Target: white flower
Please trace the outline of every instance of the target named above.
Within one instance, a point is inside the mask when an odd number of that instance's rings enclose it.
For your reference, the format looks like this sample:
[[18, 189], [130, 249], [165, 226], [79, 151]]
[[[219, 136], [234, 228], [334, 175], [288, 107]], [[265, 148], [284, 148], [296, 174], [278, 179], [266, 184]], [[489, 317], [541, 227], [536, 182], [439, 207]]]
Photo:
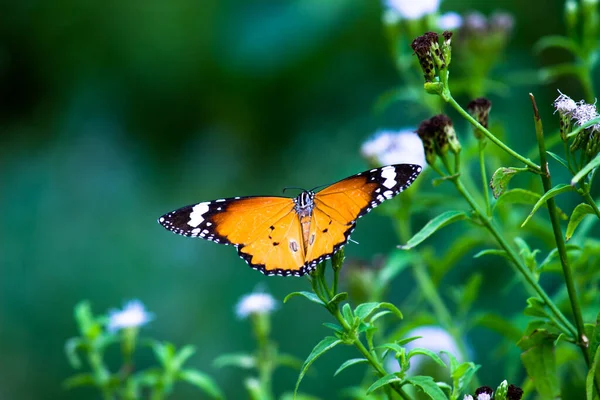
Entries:
[[491, 400], [491, 398], [490, 394], [485, 393], [481, 393], [477, 396], [477, 400]]
[[[439, 326], [420, 326], [408, 332], [404, 337], [411, 337], [418, 336], [422, 337], [409, 343], [405, 346], [409, 352], [412, 348], [425, 348], [437, 354], [442, 351], [446, 351], [456, 357], [458, 362], [462, 362], [462, 355], [455, 341], [450, 334]], [[417, 355], [411, 359], [411, 369], [418, 370], [422, 362], [427, 359], [425, 356]], [[444, 354], [440, 355], [444, 359], [448, 357]]]
[[385, 0], [385, 6], [396, 13], [403, 18], [411, 20], [419, 19], [426, 15], [435, 13], [439, 9], [440, 0]]
[[438, 18], [437, 23], [438, 27], [442, 30], [454, 30], [461, 27], [463, 22], [462, 17], [458, 13], [454, 12], [450, 12], [443, 14]]
[[564, 94], [559, 91], [560, 95], [555, 101], [554, 104], [555, 109], [562, 115], [571, 115], [573, 111], [577, 108], [577, 103], [568, 96]]
[[473, 400], [473, 397], [470, 395], [465, 395], [463, 399], [464, 400]]
[[245, 318], [251, 314], [269, 313], [277, 308], [277, 304], [274, 298], [270, 294], [259, 292], [255, 292], [242, 297], [236, 306], [236, 313], [239, 318]]
[[382, 130], [376, 133], [361, 146], [361, 153], [366, 159], [373, 160], [382, 165], [389, 165], [403, 163], [417, 164], [425, 168], [427, 164], [425, 158], [423, 144], [420, 138], [413, 130], [407, 128], [399, 131]]
[[111, 333], [124, 328], [137, 327], [143, 326], [155, 318], [153, 314], [146, 311], [142, 302], [138, 300], [131, 300], [124, 306], [123, 310], [119, 310], [113, 309], [109, 311], [109, 320], [107, 328]]

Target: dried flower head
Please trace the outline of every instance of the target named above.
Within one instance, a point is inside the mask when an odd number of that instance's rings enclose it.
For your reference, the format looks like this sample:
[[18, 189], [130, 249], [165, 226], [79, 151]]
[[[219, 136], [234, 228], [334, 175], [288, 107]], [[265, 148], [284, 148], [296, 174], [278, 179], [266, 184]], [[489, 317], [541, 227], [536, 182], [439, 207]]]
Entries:
[[244, 296], [240, 299], [236, 306], [236, 313], [238, 317], [242, 319], [247, 317], [252, 314], [269, 314], [277, 308], [277, 304], [274, 298], [270, 294], [261, 292], [255, 292]]
[[[489, 114], [492, 105], [491, 101], [486, 98], [481, 97], [471, 101], [467, 106], [468, 111], [483, 127], [488, 128], [488, 124]], [[473, 131], [474, 135], [478, 140], [484, 137], [483, 132], [479, 129], [473, 126]]]
[[428, 32], [416, 38], [415, 38], [411, 44], [412, 49], [417, 56], [420, 64], [423, 71], [425, 80], [429, 82], [433, 81], [435, 77], [435, 72], [434, 55], [437, 45], [437, 49], [439, 52], [439, 38], [436, 32]]
[[361, 155], [375, 164], [382, 165], [389, 165], [401, 163], [408, 163], [420, 165], [424, 167], [426, 163], [422, 142], [418, 135], [411, 129], [403, 129], [398, 131], [386, 130], [378, 131], [361, 146]]
[[521, 400], [523, 393], [524, 393], [522, 389], [512, 384], [508, 385], [507, 400]]
[[109, 311], [109, 318], [107, 328], [109, 332], [114, 332], [126, 328], [133, 328], [142, 326], [154, 319], [153, 314], [146, 311], [142, 302], [138, 300], [132, 300], [127, 302], [122, 310], [113, 309]]

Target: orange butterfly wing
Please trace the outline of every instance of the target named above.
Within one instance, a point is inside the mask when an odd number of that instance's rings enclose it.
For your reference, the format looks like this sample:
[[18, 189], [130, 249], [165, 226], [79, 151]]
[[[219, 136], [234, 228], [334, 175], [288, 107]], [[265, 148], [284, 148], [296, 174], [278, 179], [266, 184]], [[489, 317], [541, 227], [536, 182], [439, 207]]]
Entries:
[[300, 223], [294, 208], [294, 199], [282, 197], [246, 197], [224, 199], [192, 205], [178, 209], [159, 218], [159, 223], [172, 232], [185, 236], [198, 237], [224, 244], [233, 244], [237, 249], [239, 254], [251, 267], [269, 275], [298, 275], [303, 273], [304, 257], [304, 248]]
[[412, 184], [422, 169], [419, 165], [400, 164], [370, 170], [347, 178], [331, 185], [316, 194], [314, 200], [314, 206], [306, 258], [307, 262], [320, 262], [329, 258], [347, 242], [358, 218], [367, 213], [387, 199], [391, 199]]
[[[340, 181], [315, 194], [311, 192], [304, 192], [295, 199], [280, 197], [251, 197], [223, 199], [187, 206], [166, 214], [159, 218], [159, 223], [172, 232], [185, 236], [198, 237], [224, 244], [233, 244], [240, 255], [251, 267], [267, 275], [288, 275], [301, 276], [309, 272], [320, 262], [329, 258], [347, 242], [357, 219], [384, 201], [393, 197], [409, 186], [416, 178], [422, 169], [419, 165], [399, 164], [375, 169], [360, 173]], [[312, 210], [309, 225], [303, 230], [298, 206], [310, 196], [308, 207]]]

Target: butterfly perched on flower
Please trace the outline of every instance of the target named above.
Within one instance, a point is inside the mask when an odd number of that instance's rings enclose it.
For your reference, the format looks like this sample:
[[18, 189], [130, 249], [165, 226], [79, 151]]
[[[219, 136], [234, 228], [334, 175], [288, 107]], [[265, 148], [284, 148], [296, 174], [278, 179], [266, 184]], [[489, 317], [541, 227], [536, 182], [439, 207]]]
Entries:
[[235, 246], [240, 256], [252, 267], [267, 275], [301, 276], [313, 270], [317, 264], [329, 258], [347, 242], [358, 218], [367, 213], [387, 199], [391, 199], [410, 185], [421, 171], [421, 166], [410, 164], [397, 164], [374, 169], [348, 177], [317, 192], [303, 191], [295, 198], [268, 196], [253, 196], [222, 199], [186, 206], [161, 216], [157, 221], [165, 228], [177, 234], [210, 240], [218, 243]]

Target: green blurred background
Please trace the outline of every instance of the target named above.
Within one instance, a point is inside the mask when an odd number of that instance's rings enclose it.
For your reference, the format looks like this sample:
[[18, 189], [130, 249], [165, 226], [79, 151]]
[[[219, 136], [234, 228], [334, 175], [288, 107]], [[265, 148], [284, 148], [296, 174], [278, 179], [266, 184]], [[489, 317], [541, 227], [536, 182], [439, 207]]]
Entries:
[[[212, 368], [212, 360], [224, 352], [252, 350], [253, 344], [248, 322], [235, 319], [234, 306], [240, 296], [260, 286], [281, 300], [289, 291], [309, 289], [306, 279], [266, 277], [247, 267], [231, 248], [175, 236], [155, 223], [158, 216], [177, 207], [204, 200], [239, 195], [278, 194], [284, 186], [315, 187], [368, 168], [358, 153], [361, 143], [378, 128], [414, 126], [428, 116], [397, 102], [384, 113], [372, 112], [378, 96], [399, 84], [381, 23], [382, 7], [378, 1], [324, 0], [268, 1], [215, 0], [170, 2], [96, 2], [22, 0], [0, 4], [0, 199], [3, 214], [0, 226], [0, 399], [94, 398], [96, 391], [80, 389], [65, 393], [60, 383], [73, 372], [63, 353], [64, 340], [77, 334], [72, 312], [75, 303], [89, 298], [96, 313], [103, 313], [129, 299], [140, 298], [157, 317], [142, 333], [180, 345], [191, 343], [199, 350], [189, 363], [214, 377], [230, 399], [244, 398], [241, 371]], [[441, 11], [506, 10], [516, 17], [515, 31], [499, 73], [530, 69], [556, 60], [532, 54], [532, 44], [543, 35], [562, 33], [562, 1], [446, 1]], [[273, 317], [273, 335], [283, 351], [304, 358], [326, 331], [321, 324], [329, 316], [317, 307], [299, 300], [283, 305]], [[514, 137], [532, 126], [527, 91], [535, 90], [544, 117], [550, 118], [555, 87], [514, 86], [506, 98], [493, 98], [495, 113], [512, 116], [503, 127]], [[389, 220], [376, 213], [362, 220], [352, 238], [361, 244], [347, 246], [347, 256], [365, 259], [391, 251], [397, 243]], [[360, 375], [350, 372], [334, 379], [330, 376], [340, 361], [355, 353], [342, 348], [317, 362], [318, 373], [306, 377], [304, 391], [327, 398]], [[485, 365], [480, 376], [492, 385], [504, 378], [500, 370], [488, 367], [487, 341], [498, 340], [497, 336], [482, 330], [473, 340], [475, 362]], [[293, 388], [297, 372], [281, 370], [276, 376], [275, 391]], [[409, 278], [396, 281], [390, 300], [399, 301], [412, 283]], [[198, 393], [182, 385], [172, 398], [187, 398]], [[488, 299], [500, 314], [520, 309]], [[139, 362], [142, 367], [153, 360], [145, 349]], [[499, 284], [510, 279], [510, 269], [503, 269]], [[570, 94], [575, 99], [582, 97], [575, 87]], [[520, 145], [524, 148], [533, 143], [533, 137]], [[461, 264], [468, 269], [470, 257]]]

